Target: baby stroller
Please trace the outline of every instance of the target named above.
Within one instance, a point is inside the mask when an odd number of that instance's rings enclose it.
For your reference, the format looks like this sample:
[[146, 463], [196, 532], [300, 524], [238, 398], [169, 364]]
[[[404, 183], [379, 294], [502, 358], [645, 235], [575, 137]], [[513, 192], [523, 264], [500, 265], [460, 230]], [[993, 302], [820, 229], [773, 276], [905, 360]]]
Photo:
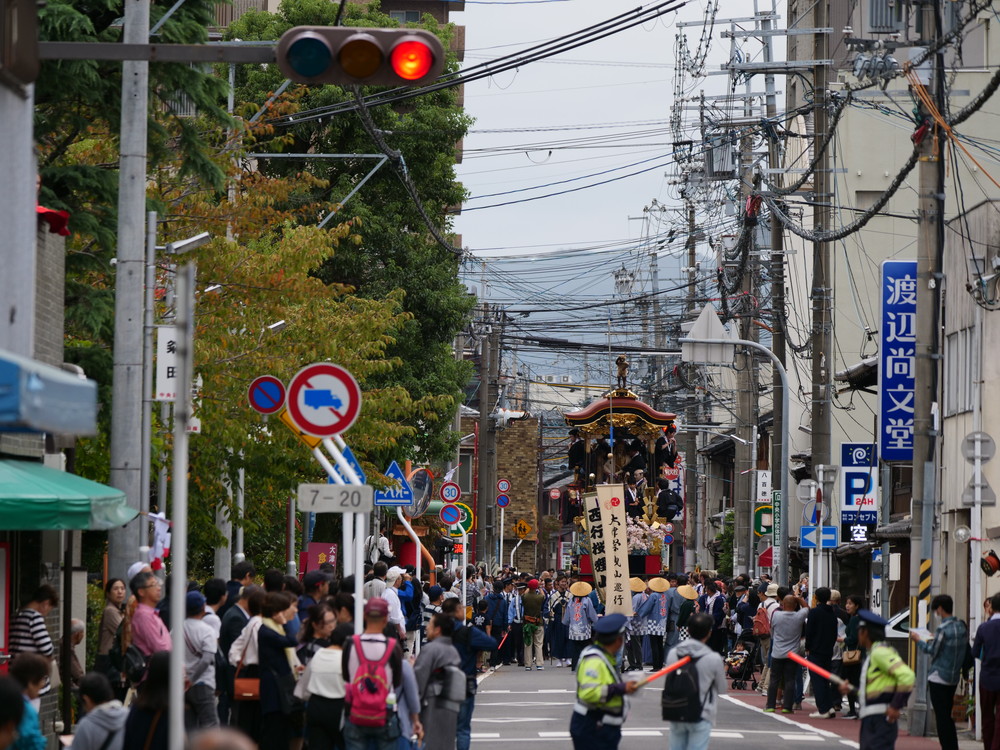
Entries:
[[749, 683], [751, 689], [756, 690], [758, 682], [755, 676], [756, 666], [758, 660], [759, 644], [755, 638], [745, 638], [741, 637], [736, 644], [736, 650], [730, 652], [725, 660], [727, 676], [732, 679], [732, 689], [737, 690], [746, 690]]

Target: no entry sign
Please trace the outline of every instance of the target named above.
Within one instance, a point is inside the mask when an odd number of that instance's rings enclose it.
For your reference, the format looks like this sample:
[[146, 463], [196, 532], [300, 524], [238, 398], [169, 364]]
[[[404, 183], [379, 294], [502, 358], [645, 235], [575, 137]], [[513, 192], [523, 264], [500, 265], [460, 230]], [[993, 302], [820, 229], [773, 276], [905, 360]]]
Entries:
[[359, 414], [361, 403], [361, 392], [356, 380], [345, 368], [326, 362], [312, 364], [299, 371], [288, 385], [287, 406], [289, 415], [302, 432], [319, 437], [328, 438], [345, 431], [353, 424]]
[[281, 380], [271, 375], [263, 375], [253, 380], [248, 389], [248, 400], [251, 407], [260, 413], [267, 415], [276, 413], [282, 409], [284, 405], [286, 394], [285, 386]]

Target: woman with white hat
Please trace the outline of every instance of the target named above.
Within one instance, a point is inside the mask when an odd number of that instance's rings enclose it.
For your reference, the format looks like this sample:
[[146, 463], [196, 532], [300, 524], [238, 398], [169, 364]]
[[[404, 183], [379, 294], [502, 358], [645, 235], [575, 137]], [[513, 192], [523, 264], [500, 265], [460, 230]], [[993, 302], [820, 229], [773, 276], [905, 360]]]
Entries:
[[568, 628], [568, 636], [571, 654], [571, 667], [576, 670], [579, 655], [592, 639], [592, 628], [597, 619], [597, 612], [589, 596], [593, 589], [591, 585], [582, 581], [577, 581], [569, 588], [573, 598], [567, 607], [563, 616], [563, 622]]

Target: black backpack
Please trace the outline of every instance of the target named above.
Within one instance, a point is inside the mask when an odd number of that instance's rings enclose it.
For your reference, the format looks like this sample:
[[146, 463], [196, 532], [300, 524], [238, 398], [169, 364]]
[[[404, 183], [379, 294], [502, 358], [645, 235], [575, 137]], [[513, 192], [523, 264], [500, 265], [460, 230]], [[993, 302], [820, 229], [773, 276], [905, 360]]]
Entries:
[[[135, 685], [141, 681], [145, 674], [147, 666], [147, 659], [136, 646], [130, 643], [127, 649], [122, 650], [123, 634], [125, 623], [124, 619], [119, 625], [109, 653], [109, 661], [117, 674], [123, 674], [129, 683]], [[118, 683], [117, 678], [112, 683]]]
[[662, 720], [692, 723], [700, 721], [704, 704], [701, 697], [697, 667], [698, 658], [692, 657], [690, 662], [668, 674], [661, 697]]

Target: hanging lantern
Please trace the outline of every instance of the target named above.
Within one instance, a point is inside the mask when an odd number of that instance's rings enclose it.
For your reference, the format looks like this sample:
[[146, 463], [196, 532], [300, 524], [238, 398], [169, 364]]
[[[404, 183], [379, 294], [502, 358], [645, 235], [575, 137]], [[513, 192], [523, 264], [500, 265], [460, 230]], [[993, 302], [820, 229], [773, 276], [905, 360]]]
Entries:
[[1000, 558], [995, 551], [992, 550], [984, 556], [981, 561], [981, 567], [983, 571], [988, 577], [1000, 572]]

